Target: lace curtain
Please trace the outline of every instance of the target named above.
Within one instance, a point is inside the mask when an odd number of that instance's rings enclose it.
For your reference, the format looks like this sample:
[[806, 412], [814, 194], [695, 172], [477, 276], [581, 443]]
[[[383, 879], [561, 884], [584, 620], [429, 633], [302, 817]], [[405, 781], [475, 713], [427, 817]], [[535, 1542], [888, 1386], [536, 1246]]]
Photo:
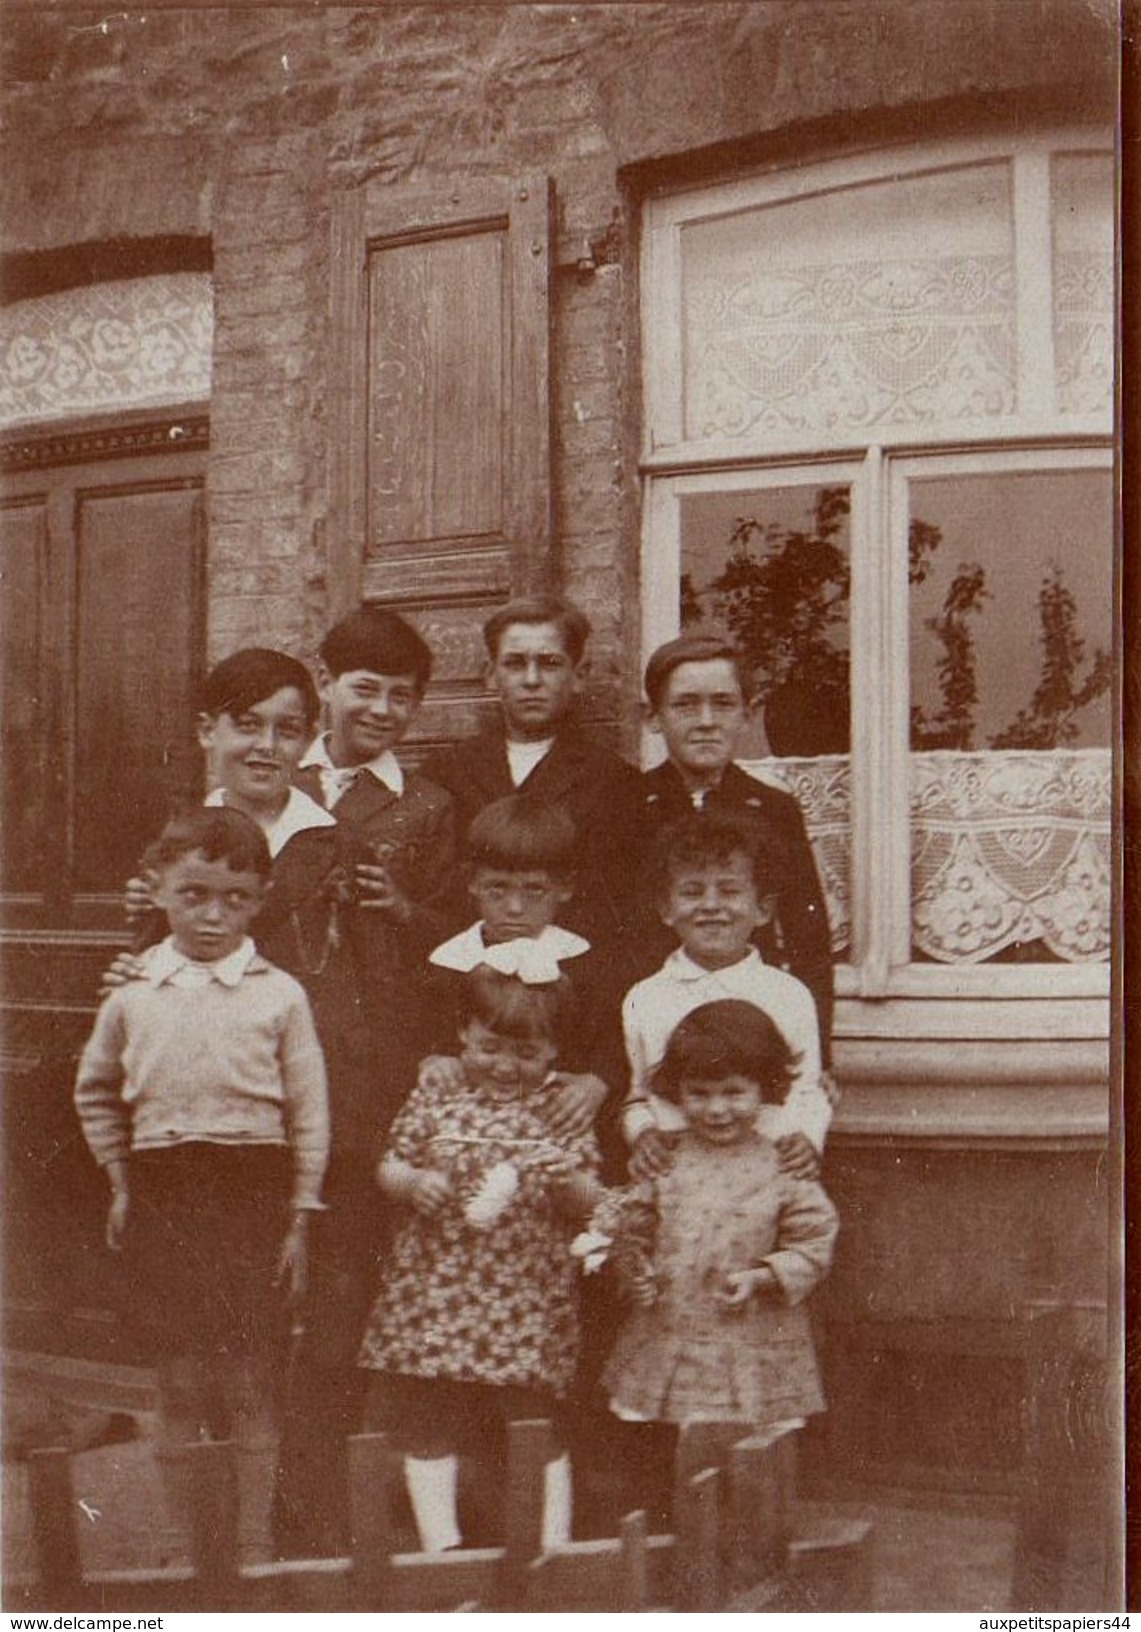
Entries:
[[212, 282], [209, 273], [177, 273], [97, 284], [16, 302], [0, 311], [0, 427], [48, 420], [73, 414], [207, 399], [210, 395], [213, 328]]
[[1017, 406], [1016, 305], [1009, 169], [1003, 164], [881, 182], [687, 225], [683, 233], [683, 261], [686, 436], [692, 439], [758, 434], [924, 426], [1009, 416]]
[[[947, 964], [983, 962], [1018, 944], [1042, 943], [1051, 955], [1066, 962], [1103, 962], [1109, 957], [1111, 768], [1108, 749], [1051, 751], [925, 752], [911, 755], [912, 941], [917, 955]], [[750, 768], [764, 779], [791, 792], [799, 801], [814, 848], [829, 911], [834, 954], [842, 958], [850, 945], [850, 764], [844, 755], [816, 759], [761, 762]]]

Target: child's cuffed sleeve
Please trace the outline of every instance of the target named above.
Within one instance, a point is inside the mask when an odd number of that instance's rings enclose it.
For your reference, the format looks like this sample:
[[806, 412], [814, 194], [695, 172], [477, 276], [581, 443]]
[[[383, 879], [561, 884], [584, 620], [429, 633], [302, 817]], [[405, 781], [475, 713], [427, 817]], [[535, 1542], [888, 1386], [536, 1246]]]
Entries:
[[777, 1277], [786, 1301], [791, 1305], [799, 1302], [809, 1294], [830, 1269], [838, 1227], [838, 1216], [831, 1201], [821, 1186], [813, 1181], [788, 1179], [778, 1223], [776, 1248], [761, 1260]]
[[294, 1165], [293, 1208], [307, 1210], [321, 1208], [321, 1188], [329, 1152], [330, 1124], [325, 1062], [307, 999], [299, 986], [287, 1011], [280, 1041], [280, 1063], [286, 1111], [287, 1132]]
[[96, 1161], [102, 1166], [127, 1159], [130, 1146], [130, 1112], [122, 1097], [124, 1051], [126, 1036], [121, 1000], [113, 993], [100, 1008], [91, 1034], [81, 1056], [74, 1094], [74, 1101], [85, 1140]]

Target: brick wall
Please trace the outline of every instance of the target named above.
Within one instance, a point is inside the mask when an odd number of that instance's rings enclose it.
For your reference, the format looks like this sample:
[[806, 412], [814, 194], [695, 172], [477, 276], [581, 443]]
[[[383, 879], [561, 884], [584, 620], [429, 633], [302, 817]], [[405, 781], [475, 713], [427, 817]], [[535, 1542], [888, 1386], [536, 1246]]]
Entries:
[[[328, 202], [333, 191], [370, 176], [419, 190], [476, 174], [545, 169], [556, 181], [557, 237], [554, 287], [555, 509], [564, 582], [595, 619], [596, 709], [612, 716], [633, 696], [637, 619], [637, 316], [633, 225], [619, 173], [710, 150], [721, 168], [765, 140], [818, 151], [877, 129], [957, 128], [986, 102], [1050, 96], [1078, 112], [1111, 107], [1115, 8], [1104, 0], [773, 0], [699, 4], [182, 9], [16, 11], [4, 19], [2, 104], [7, 162], [0, 180], [0, 222], [8, 250], [39, 250], [99, 239], [188, 233], [213, 239], [217, 321], [209, 489], [211, 657], [256, 637], [311, 652], [326, 615]], [[581, 279], [573, 264], [593, 242], [608, 265]]]

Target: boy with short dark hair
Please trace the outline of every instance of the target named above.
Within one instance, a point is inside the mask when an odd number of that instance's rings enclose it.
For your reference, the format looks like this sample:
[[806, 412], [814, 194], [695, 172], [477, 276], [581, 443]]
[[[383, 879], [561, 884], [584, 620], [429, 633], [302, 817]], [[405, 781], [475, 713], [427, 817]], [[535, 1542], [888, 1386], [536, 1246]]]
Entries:
[[[668, 759], [642, 776], [643, 828], [649, 841], [667, 825], [696, 810], [711, 814], [736, 814], [753, 827], [774, 861], [773, 909], [758, 928], [755, 941], [766, 962], [785, 968], [807, 986], [816, 1001], [824, 1065], [830, 1064], [833, 993], [831, 944], [827, 910], [800, 806], [790, 794], [752, 777], [733, 761], [752, 711], [749, 679], [739, 651], [729, 640], [716, 634], [689, 634], [658, 647], [647, 663], [644, 680], [649, 726], [664, 739]], [[664, 949], [664, 938], [647, 925], [647, 943]]]
[[573, 822], [565, 810], [523, 793], [493, 802], [476, 816], [467, 835], [468, 892], [481, 911], [478, 920], [431, 952], [429, 982], [425, 989], [426, 1053], [439, 1069], [440, 1055], [455, 1035], [456, 1015], [469, 971], [486, 965], [528, 981], [533, 972], [549, 974], [552, 967], [563, 967], [574, 995], [572, 1026], [560, 1041], [561, 1091], [551, 1099], [550, 1119], [555, 1132], [584, 1133], [590, 1129], [611, 1087], [616, 1088], [625, 1076], [610, 1072], [598, 1043], [603, 1019], [597, 1012], [601, 995], [597, 989], [601, 967], [585, 938], [563, 927], [558, 918], [573, 892], [576, 838]]
[[74, 1096], [84, 1135], [113, 1189], [105, 1239], [125, 1254], [134, 1325], [158, 1369], [162, 1447], [168, 1459], [207, 1434], [238, 1439], [241, 1562], [261, 1563], [271, 1556], [269, 1521], [277, 1437], [273, 1379], [287, 1301], [298, 1304], [304, 1295], [310, 1214], [318, 1208], [330, 1134], [324, 1063], [306, 995], [297, 981], [261, 956], [247, 932], [261, 906], [272, 863], [264, 834], [251, 818], [236, 810], [200, 808], [170, 822], [148, 856], [154, 903], [165, 914], [171, 933], [141, 956], [141, 976], [115, 989], [103, 1004], [81, 1060]]
[[471, 740], [453, 744], [429, 758], [424, 774], [453, 794], [461, 832], [466, 833], [481, 808], [518, 791], [563, 807], [573, 820], [578, 839], [574, 894], [560, 915], [563, 926], [583, 935], [597, 946], [608, 945], [624, 930], [636, 872], [641, 799], [639, 774], [615, 754], [593, 741], [576, 719], [576, 707], [586, 679], [585, 647], [591, 624], [571, 602], [540, 595], [514, 600], [496, 610], [483, 626], [488, 655], [487, 680], [499, 703], [499, 717]]
[[404, 768], [395, 753], [418, 712], [432, 671], [432, 652], [417, 631], [399, 615], [385, 608], [364, 605], [336, 623], [319, 646], [318, 682], [329, 729], [317, 736], [301, 759], [297, 784], [373, 847], [375, 857], [355, 870], [361, 903], [409, 931], [422, 951], [433, 945], [446, 925], [445, 905], [452, 886], [457, 834], [453, 801], [441, 786]]

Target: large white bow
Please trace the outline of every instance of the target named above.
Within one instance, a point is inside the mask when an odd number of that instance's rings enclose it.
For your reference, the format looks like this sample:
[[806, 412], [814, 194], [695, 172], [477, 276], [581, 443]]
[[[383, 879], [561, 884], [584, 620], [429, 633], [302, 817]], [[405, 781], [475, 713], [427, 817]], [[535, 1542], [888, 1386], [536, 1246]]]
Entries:
[[482, 963], [506, 975], [512, 976], [529, 985], [550, 984], [560, 979], [560, 962], [554, 951], [535, 939], [522, 937], [510, 941], [485, 948], [481, 959]]

